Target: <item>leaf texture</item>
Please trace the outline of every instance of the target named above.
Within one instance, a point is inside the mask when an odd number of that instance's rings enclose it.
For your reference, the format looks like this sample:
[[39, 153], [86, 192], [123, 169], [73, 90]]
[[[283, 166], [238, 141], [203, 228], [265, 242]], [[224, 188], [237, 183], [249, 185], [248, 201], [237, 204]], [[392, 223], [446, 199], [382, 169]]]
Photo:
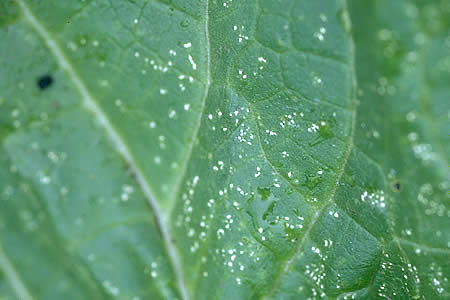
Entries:
[[3, 0], [0, 9], [0, 299], [390, 299], [445, 299], [449, 297], [450, 250], [449, 187], [450, 4], [443, 0], [356, 1], [294, 0], [101, 0], [61, 1]]

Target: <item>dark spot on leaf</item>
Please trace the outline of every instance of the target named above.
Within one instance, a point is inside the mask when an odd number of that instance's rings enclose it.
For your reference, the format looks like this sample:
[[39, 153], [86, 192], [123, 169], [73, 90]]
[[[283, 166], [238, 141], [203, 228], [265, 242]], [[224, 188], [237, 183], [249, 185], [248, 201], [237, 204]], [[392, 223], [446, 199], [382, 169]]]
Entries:
[[184, 28], [188, 27], [189, 25], [189, 21], [188, 20], [184, 20], [180, 22], [180, 26]]
[[265, 220], [269, 217], [269, 216], [273, 214], [273, 211], [275, 206], [275, 202], [272, 202], [266, 210], [263, 215], [262, 217], [264, 221]]
[[52, 76], [48, 75], [43, 75], [37, 80], [37, 84], [40, 89], [43, 90], [47, 89], [48, 88], [53, 84], [53, 80]]
[[317, 185], [321, 182], [321, 178], [320, 175], [316, 174], [312, 174], [308, 175], [305, 175], [305, 180], [301, 185], [306, 187], [311, 191], [316, 188]]
[[270, 189], [268, 188], [260, 188], [258, 187], [257, 189], [258, 193], [260, 196], [262, 200], [266, 200], [270, 195]]
[[392, 185], [391, 184], [393, 190], [397, 192], [401, 190], [401, 185], [399, 181], [397, 180], [393, 182]]

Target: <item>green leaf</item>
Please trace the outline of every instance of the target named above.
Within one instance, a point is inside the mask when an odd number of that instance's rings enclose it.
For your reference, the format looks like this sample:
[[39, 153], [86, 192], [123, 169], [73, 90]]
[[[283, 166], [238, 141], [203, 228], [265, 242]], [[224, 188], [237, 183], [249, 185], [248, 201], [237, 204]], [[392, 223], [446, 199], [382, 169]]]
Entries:
[[0, 10], [0, 299], [184, 299], [449, 299], [450, 235], [449, 181], [450, 3], [444, 0], [334, 0], [128, 0], [33, 1], [29, 0], [2, 0]]

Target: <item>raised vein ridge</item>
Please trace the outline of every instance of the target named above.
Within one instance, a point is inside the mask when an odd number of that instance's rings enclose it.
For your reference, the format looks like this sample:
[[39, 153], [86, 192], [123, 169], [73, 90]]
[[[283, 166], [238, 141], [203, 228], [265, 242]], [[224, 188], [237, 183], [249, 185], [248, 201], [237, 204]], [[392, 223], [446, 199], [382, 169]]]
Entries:
[[200, 111], [194, 131], [191, 142], [188, 146], [187, 152], [184, 160], [183, 165], [180, 171], [180, 175], [176, 182], [174, 191], [171, 198], [170, 205], [173, 208], [177, 197], [181, 189], [182, 183], [186, 175], [189, 162], [192, 156], [193, 149], [195, 145], [201, 125], [202, 121], [203, 114], [205, 107], [207, 97], [208, 99], [209, 90], [211, 83], [210, 67], [211, 63], [210, 52], [209, 25], [209, 0], [205, 0], [205, 17], [204, 26], [206, 49], [206, 59], [207, 63], [206, 68], [206, 84], [204, 92], [202, 98]]
[[6, 255], [0, 244], [0, 268], [10, 283], [12, 288], [18, 297], [19, 299], [26, 300], [32, 300], [34, 299], [31, 295], [24, 283], [17, 272], [15, 268]]
[[[169, 223], [167, 217], [162, 210], [153, 194], [152, 190], [143, 173], [139, 168], [125, 142], [111, 123], [106, 115], [99, 106], [96, 99], [91, 95], [83, 82], [58, 44], [42, 24], [38, 20], [23, 0], [15, 0], [21, 8], [25, 18], [43, 40], [56, 59], [61, 68], [66, 71], [72, 81], [82, 96], [84, 107], [93, 114], [100, 125], [106, 132], [109, 139], [128, 164], [130, 168], [135, 175], [136, 180], [152, 209], [156, 223], [161, 233], [167, 252], [175, 273], [177, 280], [179, 291], [183, 300], [189, 300], [189, 298], [186, 287], [181, 263], [174, 245], [172, 241], [173, 239], [169, 231]], [[0, 266], [2, 261], [1, 251], [0, 253]], [[31, 297], [20, 299], [33, 299]], [[12, 281], [13, 285], [18, 281]]]
[[290, 257], [284, 262], [278, 275], [275, 279], [267, 294], [262, 296], [261, 299], [266, 300], [272, 299], [276, 290], [280, 287], [282, 278], [291, 268], [297, 258], [303, 254], [303, 250], [311, 231], [323, 213], [334, 201], [337, 190], [340, 184], [341, 179], [345, 171], [345, 168], [349, 160], [350, 155], [353, 149], [356, 121], [357, 108], [356, 93], [357, 86], [356, 77], [354, 43], [351, 37], [351, 53], [352, 51], [351, 69], [353, 76], [352, 93], [353, 109], [351, 117], [349, 135], [341, 166], [337, 172], [336, 179], [327, 201], [315, 212], [302, 238], [298, 244], [296, 249]]

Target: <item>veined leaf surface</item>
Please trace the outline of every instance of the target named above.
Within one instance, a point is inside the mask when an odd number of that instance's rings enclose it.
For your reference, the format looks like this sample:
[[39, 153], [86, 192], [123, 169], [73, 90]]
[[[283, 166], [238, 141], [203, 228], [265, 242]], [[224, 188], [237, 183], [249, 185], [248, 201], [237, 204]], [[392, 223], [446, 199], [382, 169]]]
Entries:
[[449, 191], [450, 2], [442, 0], [357, 1], [293, 0], [102, 0], [68, 1], [2, 0], [0, 10], [0, 299], [445, 299], [449, 297], [450, 248]]

